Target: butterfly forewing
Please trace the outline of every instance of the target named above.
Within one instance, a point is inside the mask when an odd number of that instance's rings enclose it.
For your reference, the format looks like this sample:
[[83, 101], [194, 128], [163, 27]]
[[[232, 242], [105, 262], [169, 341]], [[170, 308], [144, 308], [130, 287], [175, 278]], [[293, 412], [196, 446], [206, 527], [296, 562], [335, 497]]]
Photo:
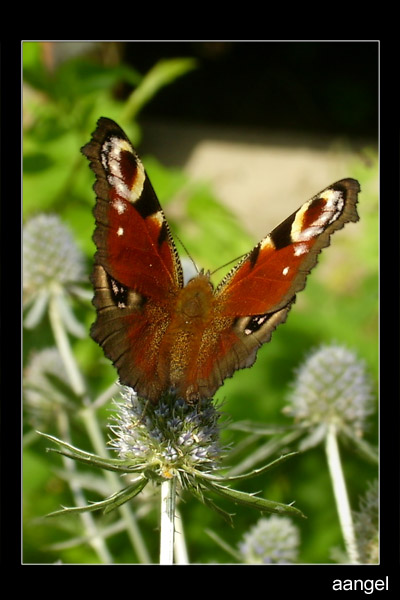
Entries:
[[344, 179], [327, 188], [306, 203], [279, 225], [268, 235], [228, 274], [217, 288], [216, 293], [220, 298], [226, 313], [238, 316], [258, 315], [273, 312], [282, 308], [292, 301], [295, 294], [304, 288], [307, 276], [316, 263], [319, 251], [330, 244], [330, 237], [334, 231], [343, 227], [346, 222], [359, 220], [356, 209], [357, 196], [360, 189], [357, 181], [353, 179]]
[[102, 265], [110, 276], [121, 284], [162, 302], [165, 290], [183, 286], [183, 279], [181, 266], [165, 216], [140, 160], [122, 129], [111, 120], [101, 117], [91, 140], [81, 151], [91, 160], [91, 167], [97, 178], [94, 188], [97, 198], [94, 214], [96, 219], [94, 238], [97, 249], [94, 263]]

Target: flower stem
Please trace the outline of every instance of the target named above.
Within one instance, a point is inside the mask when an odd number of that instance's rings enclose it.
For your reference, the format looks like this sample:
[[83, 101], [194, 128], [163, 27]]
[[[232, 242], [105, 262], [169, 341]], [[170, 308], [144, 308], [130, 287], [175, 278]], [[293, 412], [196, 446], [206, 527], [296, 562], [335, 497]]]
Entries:
[[336, 427], [334, 423], [330, 423], [327, 433], [325, 447], [335, 498], [340, 523], [347, 552], [351, 563], [356, 565], [360, 562], [355, 535], [353, 522], [351, 512], [340, 456], [337, 440]]
[[176, 478], [173, 477], [162, 482], [161, 487], [161, 523], [160, 527], [161, 531], [160, 540], [160, 564], [173, 564], [174, 535], [175, 531], [175, 515], [176, 493]]
[[[102, 433], [94, 413], [93, 406], [87, 393], [85, 383], [74, 357], [63, 322], [57, 300], [57, 294], [62, 292], [55, 288], [49, 304], [49, 316], [55, 340], [69, 377], [70, 384], [76, 394], [81, 396], [84, 408], [80, 413], [93, 446], [100, 456], [105, 456], [105, 444]], [[150, 562], [150, 557], [133, 513], [127, 506], [121, 506], [119, 510], [125, 522], [127, 532], [141, 562], [146, 563]], [[112, 558], [108, 551], [104, 540], [95, 538], [96, 548], [101, 550], [100, 555], [104, 563], [112, 563]], [[105, 476], [112, 490], [117, 490], [121, 488], [120, 481], [116, 475], [107, 471]], [[81, 501], [76, 504], [83, 504], [83, 492], [72, 479], [71, 485], [75, 495], [75, 499]], [[95, 523], [92, 516], [83, 514], [85, 524], [91, 531], [91, 537], [94, 537]]]
[[62, 290], [55, 286], [50, 298], [49, 305], [49, 317], [54, 337], [59, 351], [66, 369], [72, 389], [79, 396], [83, 396], [85, 392], [85, 385], [81, 374], [73, 356], [70, 345], [61, 316], [58, 303], [57, 298], [62, 292]]
[[176, 520], [175, 535], [174, 546], [174, 550], [175, 560], [176, 564], [189, 564], [188, 552], [187, 550], [184, 533], [183, 527], [182, 516], [177, 508], [175, 514]]

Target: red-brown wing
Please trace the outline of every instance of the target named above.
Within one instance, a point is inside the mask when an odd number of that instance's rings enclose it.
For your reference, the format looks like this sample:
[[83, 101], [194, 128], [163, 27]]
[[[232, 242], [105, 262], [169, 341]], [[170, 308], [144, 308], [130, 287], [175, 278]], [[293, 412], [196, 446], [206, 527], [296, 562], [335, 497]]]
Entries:
[[92, 279], [95, 291], [94, 304], [97, 310], [97, 319], [92, 327], [91, 335], [102, 347], [107, 357], [112, 360], [118, 371], [121, 382], [134, 388], [143, 397], [156, 397], [165, 384], [155, 373], [160, 342], [171, 318], [171, 301], [183, 284], [181, 264], [166, 220], [158, 200], [140, 160], [126, 135], [116, 123], [106, 118], [100, 118], [91, 140], [82, 150], [96, 176], [94, 187], [97, 196], [94, 211], [96, 226], [93, 238], [97, 248]]
[[316, 263], [319, 252], [330, 243], [330, 237], [334, 231], [341, 229], [348, 221], [358, 221], [358, 216], [356, 208], [357, 196], [360, 190], [359, 183], [353, 179], [344, 179], [328, 187], [306, 203], [279, 225], [250, 252], [221, 282], [216, 290], [216, 294], [224, 306], [224, 313], [234, 316], [251, 316], [273, 312], [286, 306], [293, 298], [296, 293], [305, 287], [307, 276]]
[[166, 220], [158, 200], [140, 160], [127, 137], [120, 127], [112, 120], [103, 117], [99, 120], [90, 142], [82, 148], [82, 153], [91, 160], [90, 166], [96, 175], [94, 189], [97, 197], [94, 212], [96, 223], [94, 238], [97, 249], [94, 262], [103, 266], [109, 275], [121, 284], [146, 296], [164, 303], [167, 292], [183, 285], [181, 264]]
[[[360, 184], [354, 179], [344, 179], [332, 185], [306, 203], [277, 227], [234, 267], [216, 288], [213, 327], [206, 331], [203, 337], [205, 342], [199, 353], [200, 359], [195, 376], [191, 377], [199, 396], [207, 395], [212, 396], [225, 378], [231, 376], [235, 370], [253, 365], [259, 347], [270, 340], [273, 330], [285, 320], [297, 293], [305, 287], [307, 276], [316, 263], [318, 253], [330, 243], [330, 236], [348, 222], [358, 220], [356, 205]], [[217, 334], [215, 326], [220, 327]]]

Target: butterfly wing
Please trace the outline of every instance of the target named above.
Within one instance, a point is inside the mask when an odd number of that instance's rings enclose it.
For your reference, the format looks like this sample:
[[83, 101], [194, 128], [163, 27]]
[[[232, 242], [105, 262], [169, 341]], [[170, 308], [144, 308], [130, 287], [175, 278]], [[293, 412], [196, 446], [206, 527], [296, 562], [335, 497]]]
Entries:
[[[231, 376], [235, 370], [253, 365], [259, 347], [270, 340], [273, 331], [280, 323], [284, 322], [298, 292], [305, 287], [307, 276], [316, 263], [319, 252], [330, 243], [330, 236], [348, 222], [358, 220], [356, 206], [360, 185], [355, 179], [344, 179], [327, 188], [307, 202], [278, 226], [244, 257], [221, 282], [215, 291], [214, 320], [214, 333], [209, 329], [202, 338], [207, 340], [199, 354], [202, 358], [198, 365], [198, 372], [191, 379], [198, 381], [197, 394], [212, 396], [225, 378]], [[219, 332], [215, 335], [215, 325], [219, 325]]]
[[90, 166], [96, 176], [94, 187], [96, 202], [94, 210], [96, 226], [93, 238], [97, 248], [92, 277], [95, 291], [94, 304], [97, 310], [97, 319], [92, 327], [91, 335], [102, 347], [107, 357], [111, 359], [119, 372], [121, 382], [136, 389], [139, 394], [147, 397], [156, 395], [163, 384], [157, 377], [148, 377], [155, 369], [162, 334], [167, 329], [171, 314], [170, 299], [183, 285], [182, 269], [169, 227], [157, 198], [140, 160], [127, 137], [120, 127], [112, 120], [102, 117], [98, 122], [90, 142], [82, 148], [83, 154], [91, 161]]

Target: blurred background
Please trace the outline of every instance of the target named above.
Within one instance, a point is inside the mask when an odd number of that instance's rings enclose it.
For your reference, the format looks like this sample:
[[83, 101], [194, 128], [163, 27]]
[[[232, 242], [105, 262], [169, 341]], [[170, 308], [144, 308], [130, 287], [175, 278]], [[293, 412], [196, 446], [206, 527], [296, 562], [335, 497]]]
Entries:
[[[224, 410], [235, 423], [246, 421], [286, 427], [289, 420], [282, 412], [296, 369], [311, 349], [333, 341], [353, 350], [363, 361], [376, 388], [378, 369], [377, 322], [378, 219], [378, 44], [374, 42], [24, 42], [23, 47], [23, 209], [24, 227], [39, 214], [55, 215], [67, 226], [83, 259], [85, 276], [79, 301], [71, 300], [71, 308], [86, 334], [71, 336], [71, 345], [93, 401], [115, 380], [116, 373], [88, 334], [94, 316], [88, 279], [93, 256], [93, 175], [79, 149], [88, 141], [100, 115], [112, 118], [125, 130], [139, 152], [171, 226], [200, 267], [213, 270], [244, 253], [309, 198], [338, 179], [352, 176], [360, 181], [359, 222], [335, 234], [330, 248], [325, 251], [285, 323], [273, 335], [272, 342], [260, 351], [254, 367], [236, 373], [216, 394], [225, 401]], [[51, 419], [37, 424], [28, 408], [25, 421], [24, 492], [24, 562], [98, 562], [88, 544], [66, 544], [64, 540], [80, 537], [77, 517], [38, 524], [35, 518], [72, 502], [68, 482], [55, 456], [44, 453], [47, 443], [31, 434], [32, 426], [56, 434]], [[294, 501], [309, 519], [296, 525], [300, 528], [301, 547], [298, 563], [331, 562], [344, 550], [322, 446], [316, 446], [266, 477], [243, 485], [246, 491], [259, 490], [264, 497], [287, 503]], [[227, 529], [216, 513], [188, 497], [181, 508], [191, 563], [236, 562], [204, 529], [213, 530], [234, 548], [260, 515], [235, 507], [235, 529]], [[363, 459], [350, 447], [342, 448], [354, 509], [376, 474], [376, 465]], [[32, 372], [33, 356], [55, 344], [46, 315], [24, 330], [24, 371]], [[236, 451], [230, 461], [242, 461], [244, 452], [254, 451], [267, 441], [265, 436], [229, 430], [223, 434]], [[157, 562], [157, 508], [144, 509], [139, 500], [138, 515], [153, 560]], [[115, 563], [139, 561], [120, 530], [108, 539]], [[78, 418], [72, 429], [74, 444], [86, 447], [87, 438]], [[370, 417], [365, 439], [377, 445], [377, 411]], [[28, 309], [35, 303], [39, 290], [23, 290]], [[101, 486], [92, 484], [87, 499], [101, 498]], [[98, 416], [105, 432], [109, 409], [104, 407]], [[225, 272], [220, 269], [213, 278], [216, 284]]]

